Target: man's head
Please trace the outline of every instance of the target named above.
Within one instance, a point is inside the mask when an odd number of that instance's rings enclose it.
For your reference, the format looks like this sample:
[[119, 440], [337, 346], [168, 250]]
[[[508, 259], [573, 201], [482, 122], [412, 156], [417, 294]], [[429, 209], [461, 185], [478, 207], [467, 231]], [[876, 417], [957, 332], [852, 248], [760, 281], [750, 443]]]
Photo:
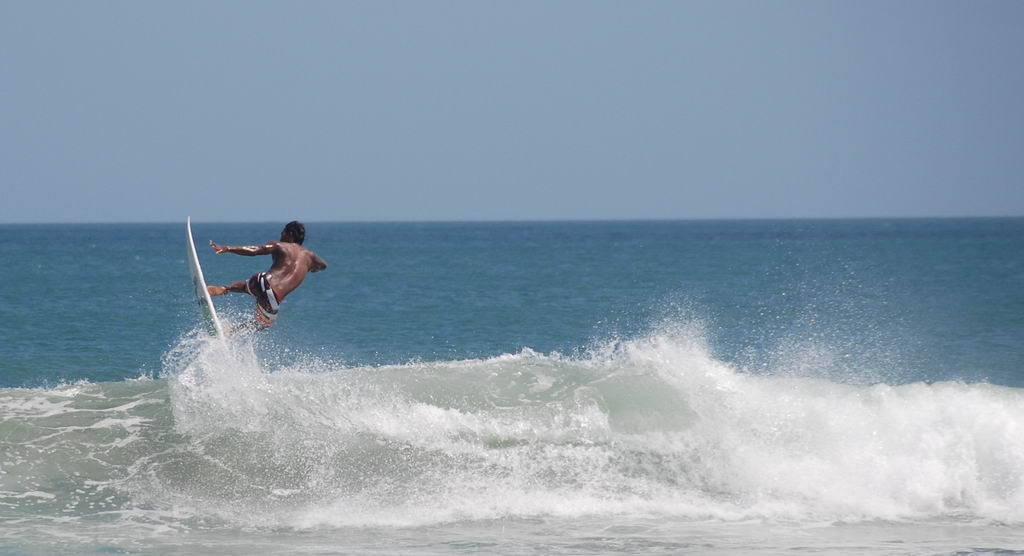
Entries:
[[281, 241], [296, 243], [300, 245], [304, 242], [305, 236], [305, 229], [303, 224], [297, 221], [292, 221], [285, 226], [281, 233]]

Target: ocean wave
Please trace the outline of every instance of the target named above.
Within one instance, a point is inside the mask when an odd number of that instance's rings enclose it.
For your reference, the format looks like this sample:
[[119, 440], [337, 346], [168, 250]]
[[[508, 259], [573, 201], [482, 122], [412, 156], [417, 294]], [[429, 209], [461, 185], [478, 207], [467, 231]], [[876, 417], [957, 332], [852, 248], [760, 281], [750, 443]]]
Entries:
[[715, 358], [699, 327], [664, 328], [638, 339], [604, 342], [573, 356], [528, 350], [485, 359], [361, 367], [311, 357], [278, 365], [269, 364], [252, 336], [224, 342], [190, 334], [165, 356], [163, 379], [0, 391], [0, 514], [20, 518], [118, 519], [156, 528], [197, 526], [223, 522], [250, 527], [293, 528], [420, 524], [511, 517], [609, 515], [677, 517], [681, 519], [824, 521], [950, 519], [1024, 523], [1024, 390], [981, 383], [853, 384], [814, 376], [804, 361], [795, 372], [751, 373]]

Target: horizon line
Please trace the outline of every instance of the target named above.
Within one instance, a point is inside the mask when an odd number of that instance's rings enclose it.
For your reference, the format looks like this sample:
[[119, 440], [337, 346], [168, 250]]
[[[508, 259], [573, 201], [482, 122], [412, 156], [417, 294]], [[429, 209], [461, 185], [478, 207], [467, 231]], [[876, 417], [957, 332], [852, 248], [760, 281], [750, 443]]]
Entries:
[[[303, 223], [328, 224], [506, 224], [529, 223], [624, 223], [647, 222], [716, 222], [769, 221], [822, 221], [877, 220], [942, 220], [1013, 219], [1024, 218], [1024, 214], [1018, 215], [945, 215], [923, 216], [809, 216], [777, 217], [693, 217], [671, 218], [575, 218], [471, 219], [462, 219], [358, 220], [338, 220], [304, 219]], [[177, 224], [186, 220], [190, 216], [186, 215], [179, 220], [116, 220], [14, 221], [0, 222], [0, 226], [35, 225], [144, 225]], [[277, 223], [277, 220], [200, 220], [205, 224], [254, 224]]]

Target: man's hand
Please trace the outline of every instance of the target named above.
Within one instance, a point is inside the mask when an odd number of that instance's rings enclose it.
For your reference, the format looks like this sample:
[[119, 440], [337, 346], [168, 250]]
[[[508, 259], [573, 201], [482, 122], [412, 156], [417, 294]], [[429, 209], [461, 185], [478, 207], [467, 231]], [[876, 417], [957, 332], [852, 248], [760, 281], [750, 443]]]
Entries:
[[211, 247], [212, 247], [216, 254], [222, 254], [228, 251], [228, 247], [219, 245], [212, 240], [210, 240], [209, 243]]

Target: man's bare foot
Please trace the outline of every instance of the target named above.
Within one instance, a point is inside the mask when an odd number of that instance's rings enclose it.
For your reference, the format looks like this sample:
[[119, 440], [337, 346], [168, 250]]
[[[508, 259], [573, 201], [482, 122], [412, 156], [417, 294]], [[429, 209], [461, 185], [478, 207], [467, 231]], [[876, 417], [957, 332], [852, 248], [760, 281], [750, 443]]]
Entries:
[[217, 296], [226, 294], [228, 291], [227, 287], [221, 286], [207, 286], [208, 293], [212, 296]]

